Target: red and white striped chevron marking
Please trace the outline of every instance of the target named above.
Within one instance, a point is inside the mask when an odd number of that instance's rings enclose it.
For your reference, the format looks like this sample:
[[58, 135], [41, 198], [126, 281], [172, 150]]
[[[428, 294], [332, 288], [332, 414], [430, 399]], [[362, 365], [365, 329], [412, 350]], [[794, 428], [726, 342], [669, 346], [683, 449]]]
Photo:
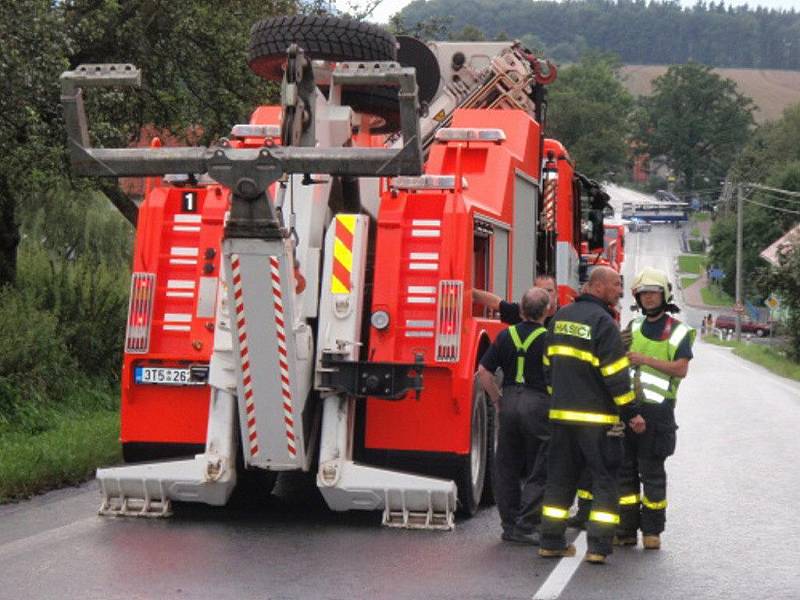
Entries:
[[555, 231], [555, 221], [556, 186], [556, 180], [554, 176], [550, 176], [545, 180], [544, 189], [543, 225], [546, 231]]
[[288, 353], [286, 343], [285, 321], [283, 308], [279, 259], [275, 256], [270, 256], [271, 278], [277, 339], [278, 343], [278, 354], [281, 386], [288, 452], [292, 457], [296, 456], [296, 440], [294, 430], [294, 421], [292, 397], [289, 374]]
[[234, 298], [242, 369], [243, 383], [243, 390], [245, 401], [249, 447], [251, 456], [257, 456], [259, 449], [257, 435], [255, 407], [253, 399], [253, 394], [249, 352], [241, 280], [239, 255], [233, 254], [232, 259], [232, 266]]

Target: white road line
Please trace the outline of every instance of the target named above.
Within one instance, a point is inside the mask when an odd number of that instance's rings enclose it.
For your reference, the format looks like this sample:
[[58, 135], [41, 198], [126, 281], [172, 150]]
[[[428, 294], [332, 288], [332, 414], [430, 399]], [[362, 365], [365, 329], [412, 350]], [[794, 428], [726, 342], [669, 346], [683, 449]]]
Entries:
[[573, 543], [576, 548], [576, 556], [570, 557], [562, 558], [546, 580], [535, 594], [532, 600], [556, 600], [564, 590], [577, 569], [583, 560], [587, 548], [586, 531], [580, 533]]
[[51, 545], [54, 543], [63, 541], [75, 536], [83, 533], [96, 526], [98, 521], [98, 516], [93, 516], [59, 527], [52, 529], [24, 538], [0, 545], [0, 562], [19, 554], [33, 550], [42, 545]]

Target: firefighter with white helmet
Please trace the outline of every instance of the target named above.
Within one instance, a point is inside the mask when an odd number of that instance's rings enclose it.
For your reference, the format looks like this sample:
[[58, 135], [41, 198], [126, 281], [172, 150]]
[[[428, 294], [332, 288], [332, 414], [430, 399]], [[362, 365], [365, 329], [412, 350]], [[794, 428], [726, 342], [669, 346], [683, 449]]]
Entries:
[[628, 355], [633, 371], [633, 384], [641, 401], [641, 411], [648, 424], [647, 430], [642, 436], [626, 432], [625, 441], [625, 457], [619, 473], [620, 521], [615, 542], [620, 545], [636, 545], [638, 532], [641, 528], [645, 549], [660, 549], [660, 534], [664, 531], [667, 502], [665, 461], [675, 450], [677, 427], [674, 414], [678, 386], [687, 373], [696, 331], [670, 315], [680, 310], [673, 302], [672, 289], [666, 273], [658, 269], [647, 267], [637, 274], [633, 283], [632, 292], [643, 315], [634, 319], [629, 326], [631, 343]]

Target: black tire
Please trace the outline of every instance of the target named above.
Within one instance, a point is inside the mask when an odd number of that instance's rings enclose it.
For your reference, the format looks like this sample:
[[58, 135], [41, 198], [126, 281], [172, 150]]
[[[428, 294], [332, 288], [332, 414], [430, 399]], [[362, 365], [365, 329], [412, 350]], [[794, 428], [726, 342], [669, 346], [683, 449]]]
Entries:
[[[481, 500], [481, 506], [493, 506], [496, 502], [494, 494], [495, 466], [495, 461], [498, 437], [498, 431], [499, 423], [497, 411], [487, 394], [484, 391], [484, 395], [487, 408], [487, 428], [488, 436], [487, 441], [486, 464], [486, 472], [482, 497]], [[495, 379], [499, 387], [502, 387], [502, 370], [498, 370], [496, 374]]]
[[760, 338], [765, 336], [766, 332], [764, 329], [757, 329], [755, 333], [756, 333], [756, 336]]
[[472, 517], [477, 511], [480, 505], [486, 477], [488, 446], [488, 409], [486, 395], [474, 379], [473, 384], [470, 437], [470, 452], [465, 456], [458, 458], [458, 465], [455, 480], [458, 490], [458, 514], [463, 517]]
[[396, 39], [391, 33], [375, 25], [350, 19], [316, 15], [296, 15], [271, 18], [256, 22], [251, 29], [247, 64], [256, 75], [270, 81], [281, 81], [283, 72], [282, 67], [286, 59], [286, 50], [293, 43], [299, 44], [309, 58], [333, 61], [396, 61]]

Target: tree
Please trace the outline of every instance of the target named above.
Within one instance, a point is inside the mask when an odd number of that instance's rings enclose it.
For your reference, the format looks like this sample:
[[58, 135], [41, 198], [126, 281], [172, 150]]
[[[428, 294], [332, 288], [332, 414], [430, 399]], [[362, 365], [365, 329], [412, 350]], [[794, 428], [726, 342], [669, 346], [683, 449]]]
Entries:
[[472, 25], [467, 25], [459, 32], [451, 33], [450, 39], [457, 41], [486, 41], [486, 38], [483, 32], [478, 28]]
[[90, 90], [86, 102], [94, 142], [112, 146], [125, 146], [137, 140], [145, 123], [180, 134], [199, 131], [202, 143], [228, 133], [230, 125], [247, 121], [251, 108], [277, 97], [277, 88], [250, 73], [245, 62], [251, 24], [262, 17], [296, 11], [293, 0], [233, 0], [222, 7], [199, 0], [176, 3], [154, 3], [148, 0], [121, 2], [33, 0], [0, 3], [0, 150], [4, 163], [0, 173], [0, 285], [14, 282], [21, 223], [42, 206], [42, 194], [69, 182], [79, 197], [101, 188], [112, 194], [115, 188], [85, 179], [71, 180], [65, 158], [66, 137], [61, 116], [59, 74], [82, 63], [131, 62], [143, 69], [143, 88], [130, 92]]
[[18, 207], [24, 201], [30, 202], [43, 190], [47, 190], [53, 179], [61, 174], [63, 139], [61, 121], [58, 81], [59, 75], [68, 65], [64, 52], [68, 45], [59, 12], [55, 11], [48, 0], [18, 2], [0, 2], [0, 90], [0, 154], [3, 158], [3, 166], [0, 170], [0, 285], [14, 283], [16, 275], [17, 248], [20, 240]]
[[629, 115], [633, 105], [633, 99], [623, 86], [618, 76], [619, 63], [615, 57], [593, 53], [586, 53], [579, 63], [560, 70], [557, 79], [550, 87], [548, 106], [548, 118], [546, 134], [559, 140], [566, 146], [581, 172], [592, 178], [607, 178], [610, 172], [617, 172], [623, 169], [628, 155]]
[[790, 338], [790, 353], [795, 360], [800, 360], [800, 254], [796, 245], [794, 250], [784, 256], [779, 267], [770, 270], [763, 280], [764, 286], [774, 292], [780, 297], [782, 305], [786, 307], [788, 314], [787, 326]]
[[668, 165], [681, 179], [684, 189], [693, 190], [696, 181], [705, 177], [713, 181], [724, 177], [738, 153], [749, 138], [753, 124], [753, 105], [750, 99], [738, 93], [734, 83], [712, 72], [710, 67], [694, 63], [674, 65], [653, 82], [653, 96], [641, 98], [641, 109], [637, 113], [637, 137], [639, 151], [654, 156], [664, 156]]

